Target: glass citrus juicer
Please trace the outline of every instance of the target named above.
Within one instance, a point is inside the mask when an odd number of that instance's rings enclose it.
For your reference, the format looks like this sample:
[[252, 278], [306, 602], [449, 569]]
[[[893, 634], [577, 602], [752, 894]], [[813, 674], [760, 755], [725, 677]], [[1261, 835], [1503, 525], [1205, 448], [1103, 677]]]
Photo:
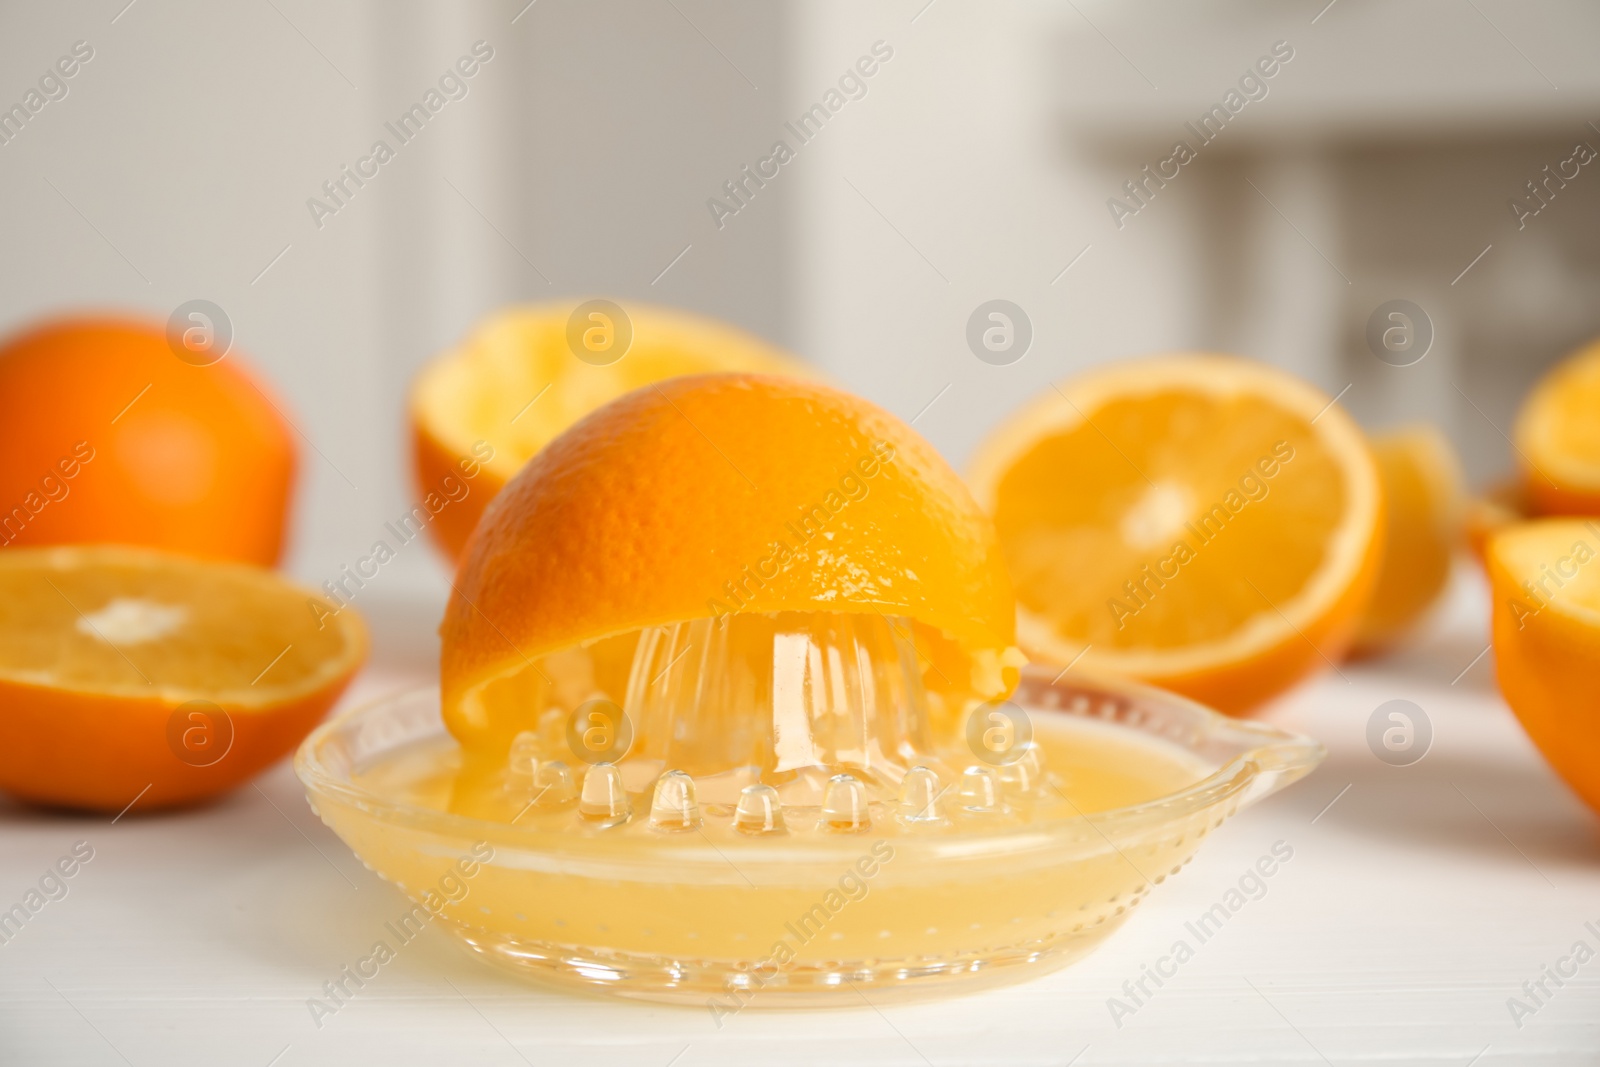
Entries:
[[1026, 667], [1012, 644], [1016, 605], [991, 527], [951, 470], [911, 429], [868, 403], [825, 387], [777, 377], [708, 374], [645, 387], [592, 414], [542, 451], [492, 504], [464, 557], [442, 627], [441, 687], [379, 701], [322, 726], [304, 743], [295, 764], [317, 812], [367, 865], [415, 900], [417, 921], [438, 921], [480, 956], [534, 979], [620, 995], [706, 1003], [715, 1011], [957, 991], [1024, 979], [1071, 962], [1100, 942], [1231, 813], [1307, 773], [1322, 756], [1317, 744], [1124, 681]]

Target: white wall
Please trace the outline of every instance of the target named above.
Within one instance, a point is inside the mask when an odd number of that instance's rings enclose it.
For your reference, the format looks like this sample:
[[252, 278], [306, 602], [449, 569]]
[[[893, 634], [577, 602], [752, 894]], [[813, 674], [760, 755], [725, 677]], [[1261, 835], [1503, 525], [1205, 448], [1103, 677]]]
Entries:
[[[964, 5], [939, 2], [917, 14], [919, 5], [812, 4], [797, 34], [792, 114], [816, 101], [852, 61], [880, 38], [895, 49], [864, 99], [845, 108], [798, 162], [805, 193], [798, 225], [800, 347], [851, 386], [909, 419], [949, 386], [915, 426], [959, 462], [979, 437], [1028, 396], [1071, 369], [1123, 353], [1180, 344], [1194, 315], [1181, 274], [1185, 262], [1163, 251], [1183, 247], [1183, 231], [1107, 234], [1097, 179], [1081, 167], [1060, 137], [1055, 88], [1064, 8], [1046, 4]], [[1010, 366], [991, 366], [974, 357], [964, 337], [968, 318], [980, 302], [1007, 298], [1027, 312], [1035, 334], [1030, 351]], [[1120, 82], [1114, 54], [1102, 73]], [[1069, 272], [1061, 270], [1092, 245]]]
[[[1600, 172], [1582, 177], [1526, 232], [1516, 231], [1505, 201], [1577, 139], [1600, 143], [1600, 71], [1588, 56], [1600, 34], [1600, 6], [1573, 2], [1370, 0], [1304, 3], [1077, 0], [1073, 3], [807, 3], [797, 34], [791, 112], [812, 103], [849, 60], [880, 36], [897, 49], [865, 100], [847, 106], [800, 162], [805, 195], [797, 228], [800, 346], [850, 384], [910, 418], [948, 382], [954, 385], [916, 424], [958, 462], [989, 427], [1051, 379], [1104, 360], [1166, 348], [1213, 348], [1247, 354], [1308, 376], [1372, 424], [1427, 417], [1450, 428], [1480, 480], [1511, 466], [1501, 435], [1530, 379], [1580, 340], [1600, 332]], [[1282, 39], [1296, 54], [1197, 161], [1119, 229], [1105, 205], [1143, 165], [1164, 158], [1185, 128]], [[1377, 305], [1399, 296], [1419, 300], [1435, 319], [1436, 346], [1423, 363], [1403, 370], [1379, 365], [1362, 341], [1363, 323]], [[1022, 305], [1036, 327], [1033, 351], [1013, 366], [989, 367], [969, 353], [962, 332], [974, 306], [996, 296]], [[1451, 280], [1489, 243], [1497, 248], [1457, 285]], [[1058, 282], [1058, 271], [1088, 245], [1093, 248]]]

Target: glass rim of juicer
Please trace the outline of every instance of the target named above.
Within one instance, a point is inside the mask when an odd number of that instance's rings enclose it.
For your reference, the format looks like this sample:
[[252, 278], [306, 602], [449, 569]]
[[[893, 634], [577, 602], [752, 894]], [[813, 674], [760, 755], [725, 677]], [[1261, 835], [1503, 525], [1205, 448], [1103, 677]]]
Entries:
[[[1009, 706], [1010, 719], [986, 719], [1025, 736], [1003, 759], [983, 760], [971, 722], [897, 763], [891, 737], [886, 779], [867, 768], [828, 766], [774, 776], [770, 757], [765, 771], [685, 775], [658, 738], [673, 725], [649, 727], [651, 687], [631, 686], [624, 702], [658, 740], [624, 781], [622, 761], [542, 760], [534, 730], [512, 743], [510, 768], [491, 776], [485, 803], [431, 800], [369, 772], [410, 752], [443, 756], [458, 772], [466, 760], [443, 725], [438, 687], [414, 689], [368, 702], [319, 727], [300, 747], [294, 764], [315, 811], [373, 870], [421, 905], [442, 872], [457, 871], [464, 893], [427, 911], [477, 954], [537, 982], [648, 999], [740, 1007], [859, 1004], [853, 990], [893, 998], [958, 993], [1039, 976], [1091, 952], [1153, 887], [1187, 863], [1204, 836], [1239, 809], [1303, 777], [1324, 757], [1320, 743], [1262, 723], [1227, 717], [1182, 696], [1117, 677], [1028, 665], [1011, 697], [966, 711], [972, 717]], [[1062, 789], [1073, 776], [1058, 755], [1088, 741], [1183, 767], [1185, 784], [1144, 800], [1083, 812]], [[634, 678], [666, 661], [683, 636], [672, 636], [634, 661]], [[847, 639], [862, 642], [894, 622], [869, 615]], [[900, 649], [904, 677], [916, 678], [906, 642], [884, 639]], [[515, 772], [520, 744], [535, 754], [519, 780]], [[837, 687], [818, 699], [838, 702]]]

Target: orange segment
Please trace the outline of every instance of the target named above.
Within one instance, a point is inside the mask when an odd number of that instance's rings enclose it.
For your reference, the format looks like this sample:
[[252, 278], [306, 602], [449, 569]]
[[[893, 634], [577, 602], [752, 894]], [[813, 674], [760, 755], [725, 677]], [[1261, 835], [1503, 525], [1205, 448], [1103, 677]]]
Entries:
[[1025, 653], [1065, 664], [1076, 660], [1146, 679], [1233, 712], [1249, 709], [1343, 652], [1377, 571], [1382, 501], [1376, 470], [1360, 429], [1321, 392], [1285, 374], [1235, 357], [1176, 355], [1124, 362], [1092, 372], [1049, 391], [981, 446], [971, 472], [977, 498], [992, 513], [1019, 592], [1019, 637]]
[[[653, 305], [628, 303], [623, 309], [632, 333], [625, 354], [608, 364], [580, 359], [569, 340], [569, 326], [578, 302], [562, 302], [507, 310], [482, 323], [455, 349], [430, 364], [418, 376], [411, 390], [410, 411], [414, 440], [414, 466], [419, 493], [447, 499], [464, 486], [467, 494], [439, 509], [431, 527], [446, 551], [457, 558], [488, 502], [532, 456], [579, 418], [639, 386], [679, 375], [724, 371], [811, 375], [805, 365], [749, 333], [713, 320]], [[595, 342], [617, 343], [619, 324], [607, 319], [614, 333], [595, 335]]]
[[1449, 442], [1432, 426], [1418, 425], [1377, 433], [1369, 438], [1382, 482], [1387, 509], [1384, 526], [1382, 562], [1373, 595], [1359, 623], [1354, 650], [1363, 654], [1376, 652], [1392, 644], [1426, 612], [1448, 583], [1455, 550], [1462, 537], [1463, 494], [1461, 469]]
[[[584, 419], [536, 455], [495, 502], [468, 548], [441, 628], [443, 704], [446, 721], [463, 744], [507, 741], [560, 696], [543, 690], [511, 692], [499, 702], [497, 682], [533, 676], [535, 660], [560, 650], [589, 645], [600, 671], [627, 671], [636, 634], [645, 627], [731, 615], [838, 613], [914, 619], [935, 686], [1001, 692], [1002, 667], [1015, 666], [1013, 593], [990, 525], [956, 475], [929, 445], [899, 420], [863, 400], [820, 385], [777, 376], [731, 374], [677, 378], [630, 393]], [[626, 674], [598, 688], [621, 694]]]
[[141, 809], [180, 803], [219, 793], [243, 782], [290, 751], [330, 707], [366, 654], [366, 631], [356, 614], [255, 567], [213, 563], [143, 549], [97, 546], [0, 552], [0, 707], [5, 709], [7, 740], [0, 748], [0, 789], [36, 802], [116, 811], [142, 792]]
[[1553, 767], [1590, 806], [1600, 813], [1600, 692], [1593, 683], [1600, 674], [1600, 520], [1544, 519], [1518, 525], [1495, 535], [1488, 544], [1488, 566], [1493, 594], [1492, 616], [1497, 678], [1501, 691], [1529, 735]]
[[1583, 348], [1546, 374], [1524, 401], [1512, 432], [1523, 470], [1523, 481], [1536, 515], [1600, 515], [1600, 340]]

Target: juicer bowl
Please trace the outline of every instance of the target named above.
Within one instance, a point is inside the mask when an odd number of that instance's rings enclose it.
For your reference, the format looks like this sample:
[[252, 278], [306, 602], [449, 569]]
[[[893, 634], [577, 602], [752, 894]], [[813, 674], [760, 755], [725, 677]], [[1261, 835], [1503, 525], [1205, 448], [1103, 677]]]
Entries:
[[[704, 1005], [718, 1016], [745, 1008], [820, 1005], [944, 995], [1030, 979], [1082, 958], [1115, 929], [1152, 889], [1187, 864], [1205, 837], [1233, 813], [1308, 774], [1325, 755], [1320, 743], [1259, 723], [1225, 717], [1183, 697], [1124, 680], [1029, 667], [1011, 700], [1033, 719], [1037, 738], [1055, 727], [1146, 745], [1181, 758], [1195, 769], [1192, 783], [1143, 803], [977, 832], [774, 835], [719, 845], [705, 832], [625, 836], [492, 821], [451, 813], [442, 802], [372, 777], [372, 767], [435, 763], [459, 751], [441, 723], [438, 689], [416, 690], [361, 706], [318, 728], [301, 746], [294, 765], [314, 809], [370, 869], [402, 890], [415, 904], [400, 929], [436, 921], [476, 954], [523, 977], [569, 989]], [[708, 809], [708, 820], [732, 814]]]

